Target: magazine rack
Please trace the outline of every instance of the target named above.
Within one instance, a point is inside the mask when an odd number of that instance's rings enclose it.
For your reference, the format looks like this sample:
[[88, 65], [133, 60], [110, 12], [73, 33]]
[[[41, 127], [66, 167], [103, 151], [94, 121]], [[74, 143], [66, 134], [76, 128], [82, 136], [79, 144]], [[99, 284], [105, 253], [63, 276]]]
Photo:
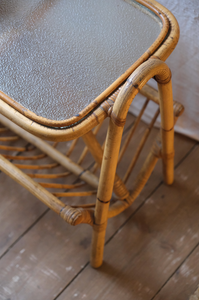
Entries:
[[[92, 267], [98, 267], [102, 264], [105, 235], [108, 219], [117, 215], [130, 206], [144, 187], [159, 158], [162, 158], [164, 179], [167, 184], [173, 183], [174, 157], [174, 123], [183, 111], [182, 105], [173, 101], [170, 69], [164, 62], [176, 46], [179, 35], [178, 23], [170, 12], [155, 1], [137, 0], [112, 0], [90, 1], [79, 0], [42, 2], [29, 0], [24, 8], [16, 7], [12, 14], [8, 8], [2, 18], [2, 27], [4, 31], [1, 55], [2, 62], [0, 102], [1, 141], [0, 169], [23, 186], [71, 225], [86, 223], [93, 227], [93, 234], [91, 256]], [[150, 101], [155, 102], [159, 107], [139, 142], [135, 153], [123, 178], [115, 172]], [[126, 184], [142, 150], [149, 134], [160, 113], [161, 119], [161, 130], [132, 186], [131, 192], [127, 189]], [[137, 93], [144, 95], [146, 99], [120, 150], [124, 126], [129, 108]], [[60, 200], [59, 197], [88, 196], [97, 194], [95, 203], [87, 203], [72, 205]], [[106, 117], [109, 118], [104, 146], [98, 142], [96, 135]], [[81, 136], [85, 145], [77, 163], [69, 157], [77, 144]], [[82, 168], [82, 162], [89, 151], [95, 160], [95, 164], [89, 169]], [[71, 141], [66, 155], [57, 150], [57, 142]], [[7, 144], [15, 141], [20, 137], [33, 146], [23, 147]], [[152, 77], [158, 82], [158, 92], [146, 84]], [[51, 170], [59, 165], [67, 170], [56, 174]], [[55, 162], [48, 164], [41, 164], [42, 159], [48, 156]], [[77, 177], [77, 181], [67, 183], [67, 178], [71, 173]], [[31, 151], [34, 146], [42, 152], [36, 155], [31, 155]], [[65, 183], [48, 182], [45, 180], [56, 180], [64, 177]], [[5, 134], [8, 129], [15, 133], [14, 137]], [[56, 189], [56, 192], [49, 192], [47, 188]], [[91, 190], [83, 189], [87, 183]], [[45, 140], [54, 141], [53, 145], [44, 141]], [[95, 172], [100, 169], [99, 178]], [[44, 182], [37, 182], [43, 178]], [[44, 169], [49, 171], [41, 173]]]

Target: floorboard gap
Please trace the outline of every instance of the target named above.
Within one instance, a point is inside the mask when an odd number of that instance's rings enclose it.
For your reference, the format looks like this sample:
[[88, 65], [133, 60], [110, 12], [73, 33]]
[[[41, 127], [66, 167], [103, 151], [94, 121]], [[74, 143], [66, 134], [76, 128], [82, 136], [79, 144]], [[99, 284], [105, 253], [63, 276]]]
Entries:
[[[154, 189], [145, 199], [137, 208], [129, 217], [120, 227], [106, 242], [105, 245], [109, 243], [112, 239], [126, 224], [139, 210], [140, 209], [141, 209], [146, 202], [158, 189], [164, 182], [163, 179]], [[195, 148], [199, 143], [197, 142], [187, 153], [180, 161], [179, 164], [178, 162], [174, 168], [174, 170], [178, 168], [178, 167]], [[136, 199], [135, 200], [136, 202]]]
[[150, 300], [154, 300], [155, 298], [160, 292], [169, 281], [180, 268], [186, 261], [191, 255], [199, 245], [199, 241], [196, 245], [184, 259], [180, 264], [174, 271], [170, 276], [160, 288], [156, 293]]
[[9, 252], [20, 239], [28, 233], [31, 229], [32, 228], [43, 218], [50, 209], [49, 208], [45, 210], [31, 225], [16, 239], [8, 248], [0, 257], [1, 260], [3, 257], [4, 256]]
[[59, 299], [58, 298], [69, 286], [84, 270], [89, 264], [91, 262], [87, 262], [84, 266], [82, 269], [81, 267], [81, 269], [71, 280], [61, 291], [60, 293], [59, 291], [59, 293], [53, 300]]
[[199, 144], [199, 142], [196, 142], [194, 145], [185, 155], [176, 165], [174, 168], [175, 169], [190, 155], [193, 150], [194, 152], [194, 150]]
[[[163, 179], [154, 189], [145, 199], [137, 208], [129, 217], [111, 237], [105, 242], [105, 245], [107, 245], [115, 236], [126, 224], [139, 210], [145, 203], [146, 202], [148, 198], [150, 198], [163, 183]], [[89, 264], [91, 262], [87, 262], [84, 266], [72, 279], [64, 288], [53, 300], [57, 300], [58, 298], [70, 285], [85, 269]], [[186, 158], [195, 148], [198, 144], [197, 142], [186, 154], [174, 168], [175, 170]], [[195, 249], [198, 245], [198, 243], [196, 246], [189, 254], [181, 264], [174, 272], [174, 274], [177, 270], [191, 254]], [[160, 289], [151, 300], [153, 300], [156, 295], [157, 295], [167, 282], [170, 278], [170, 276], [168, 279]], [[171, 278], [173, 275], [172, 273]]]

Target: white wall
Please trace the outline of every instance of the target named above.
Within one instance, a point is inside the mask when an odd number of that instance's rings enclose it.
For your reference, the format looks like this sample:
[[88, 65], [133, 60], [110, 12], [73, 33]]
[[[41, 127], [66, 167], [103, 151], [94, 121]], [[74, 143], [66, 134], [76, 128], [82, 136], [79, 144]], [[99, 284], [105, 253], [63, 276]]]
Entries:
[[169, 58], [167, 59], [167, 63], [172, 72], [173, 93], [174, 99], [180, 102], [185, 106], [185, 113], [180, 117], [176, 126], [176, 131], [180, 132], [193, 138], [199, 141], [199, 0], [161, 0], [157, 1], [169, 9], [177, 19], [180, 26], [180, 39], [176, 48]]

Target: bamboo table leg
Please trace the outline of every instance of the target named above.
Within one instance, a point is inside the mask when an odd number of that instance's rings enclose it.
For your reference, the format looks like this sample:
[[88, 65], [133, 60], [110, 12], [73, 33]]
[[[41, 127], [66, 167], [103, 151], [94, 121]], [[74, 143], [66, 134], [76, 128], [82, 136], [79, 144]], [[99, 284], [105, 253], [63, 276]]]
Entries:
[[96, 268], [102, 265], [103, 257], [103, 253], [105, 237], [108, 214], [109, 204], [111, 199], [114, 182], [117, 163], [124, 124], [121, 127], [114, 124], [112, 120], [110, 120], [109, 127], [107, 135], [105, 148], [103, 157], [103, 161], [101, 171], [99, 184], [97, 196], [95, 214], [95, 221], [93, 227], [93, 234], [91, 256], [91, 265]]
[[153, 58], [144, 63], [131, 75], [121, 90], [110, 114], [110, 119], [103, 158], [99, 184], [96, 203], [96, 207], [94, 219], [93, 234], [91, 257], [91, 265], [96, 268], [102, 265], [103, 257], [103, 253], [107, 221], [108, 217], [109, 205], [111, 199], [113, 188], [115, 175], [118, 159], [123, 129], [128, 111], [131, 103], [138, 92], [146, 83], [150, 78], [154, 77], [158, 83], [160, 102], [161, 123], [162, 141], [163, 172], [166, 183], [170, 185], [173, 181], [173, 177], [174, 131], [173, 100], [172, 96], [171, 73], [166, 64], [158, 59], [153, 57]]

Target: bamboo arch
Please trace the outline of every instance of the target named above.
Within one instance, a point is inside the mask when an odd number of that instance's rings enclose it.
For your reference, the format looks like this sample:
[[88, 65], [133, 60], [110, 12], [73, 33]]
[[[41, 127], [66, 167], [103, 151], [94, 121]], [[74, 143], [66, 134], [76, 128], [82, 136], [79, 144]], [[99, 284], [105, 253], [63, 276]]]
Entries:
[[113, 204], [109, 211], [109, 206], [112, 194], [116, 169], [123, 130], [128, 110], [131, 103], [138, 92], [146, 83], [150, 78], [154, 77], [158, 83], [160, 102], [161, 123], [162, 143], [162, 147], [161, 151], [163, 160], [163, 171], [165, 180], [167, 184], [172, 184], [173, 180], [173, 171], [174, 167], [173, 163], [174, 157], [174, 130], [173, 103], [171, 79], [171, 74], [170, 70], [166, 64], [157, 58], [152, 58], [140, 66], [129, 78], [121, 90], [114, 105], [109, 111], [110, 119], [103, 159], [97, 196], [95, 214], [95, 223], [93, 227], [93, 238], [91, 256], [91, 263], [93, 267], [98, 267], [102, 264], [105, 235], [106, 229], [107, 219], [118, 214], [129, 206], [140, 192], [151, 173], [157, 160], [150, 161], [144, 168], [141, 173], [142, 177], [139, 177], [139, 183], [133, 194], [129, 195], [125, 201], [120, 201]]

